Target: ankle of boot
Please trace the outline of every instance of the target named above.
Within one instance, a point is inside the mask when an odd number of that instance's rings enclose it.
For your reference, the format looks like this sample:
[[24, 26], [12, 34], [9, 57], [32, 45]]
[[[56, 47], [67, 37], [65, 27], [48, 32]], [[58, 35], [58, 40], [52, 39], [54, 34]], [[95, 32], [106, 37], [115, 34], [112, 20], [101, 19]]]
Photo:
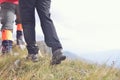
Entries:
[[56, 50], [52, 53], [54, 57], [55, 56], [58, 56], [63, 54], [62, 51], [62, 49], [58, 49]]
[[13, 42], [12, 40], [3, 40], [2, 42], [2, 46], [12, 46]]
[[17, 33], [16, 37], [19, 38], [23, 35], [22, 31], [17, 30], [16, 33]]

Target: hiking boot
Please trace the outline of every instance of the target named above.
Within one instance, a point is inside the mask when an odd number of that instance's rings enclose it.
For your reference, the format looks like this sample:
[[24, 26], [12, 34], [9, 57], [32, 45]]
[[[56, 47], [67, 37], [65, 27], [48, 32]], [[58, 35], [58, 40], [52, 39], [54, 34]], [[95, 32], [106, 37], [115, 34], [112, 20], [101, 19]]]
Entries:
[[23, 39], [23, 35], [22, 31], [17, 31], [17, 35], [16, 36], [17, 40], [17, 44], [21, 49], [25, 49], [25, 43]]
[[54, 50], [52, 58], [51, 65], [56, 65], [62, 63], [60, 62], [66, 59], [66, 56], [62, 55], [62, 53], [61, 49], [59, 49], [55, 51]]
[[3, 54], [10, 53], [12, 52], [12, 48], [9, 46], [2, 46], [2, 52]]
[[[25, 44], [22, 38], [18, 38], [17, 40], [17, 44], [20, 48], [20, 49], [24, 50], [25, 48]], [[21, 35], [21, 37], [22, 37], [22, 36]]]
[[28, 54], [26, 58], [28, 60], [30, 60], [34, 62], [38, 62], [39, 60], [38, 54]]
[[22, 38], [22, 36], [19, 36], [21, 37], [17, 38], [17, 45], [24, 45], [25, 44]]
[[16, 34], [17, 41], [17, 45], [23, 45], [24, 43], [23, 39], [23, 35], [22, 31], [17, 31], [19, 30], [16, 31], [17, 35]]
[[3, 41], [2, 42], [2, 54], [5, 54], [12, 53], [12, 41], [10, 40], [5, 40]]

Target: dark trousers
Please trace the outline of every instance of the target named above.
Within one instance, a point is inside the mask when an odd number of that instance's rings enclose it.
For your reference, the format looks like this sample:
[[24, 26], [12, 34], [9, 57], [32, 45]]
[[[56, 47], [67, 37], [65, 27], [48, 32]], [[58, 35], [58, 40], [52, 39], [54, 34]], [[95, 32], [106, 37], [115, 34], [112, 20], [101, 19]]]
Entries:
[[32, 51], [36, 52], [33, 50], [31, 51], [30, 49], [36, 44], [35, 31], [35, 7], [39, 16], [42, 29], [42, 30], [44, 34], [45, 41], [48, 46], [52, 48], [52, 51], [54, 51], [60, 48], [62, 48], [62, 47], [57, 35], [53, 22], [50, 17], [50, 8], [51, 0], [19, 0], [20, 8], [21, 15], [23, 27], [24, 34], [25, 40], [27, 44], [28, 52], [31, 53], [32, 53]]

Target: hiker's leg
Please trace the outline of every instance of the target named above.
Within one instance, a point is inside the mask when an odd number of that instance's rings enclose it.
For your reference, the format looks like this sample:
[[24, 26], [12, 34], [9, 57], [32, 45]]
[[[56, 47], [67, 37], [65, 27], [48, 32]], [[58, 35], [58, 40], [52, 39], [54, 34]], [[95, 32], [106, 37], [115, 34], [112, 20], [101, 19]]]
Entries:
[[7, 53], [11, 52], [12, 48], [12, 34], [14, 22], [15, 9], [15, 5], [10, 3], [4, 3], [2, 4], [1, 5], [1, 16], [2, 20], [1, 18], [2, 29], [1, 27], [2, 35], [2, 53]]
[[23, 45], [24, 44], [23, 37], [23, 30], [20, 16], [19, 6], [17, 4], [16, 7], [16, 13], [15, 11], [16, 16], [16, 20], [15, 20], [17, 28], [16, 29], [16, 33], [17, 45]]
[[62, 46], [57, 35], [53, 22], [51, 18], [50, 17], [50, 8], [51, 0], [38, 0], [37, 5], [36, 4], [38, 14], [40, 18], [41, 24], [42, 29], [45, 37], [45, 41], [48, 46], [52, 48], [52, 52], [53, 56], [52, 54], [52, 59], [51, 63], [52, 65], [56, 64], [60, 64], [61, 62], [62, 61], [66, 59], [66, 56], [63, 56], [61, 50], [62, 50]]
[[1, 14], [2, 18], [1, 22], [2, 26], [1, 30], [4, 29], [14, 30], [13, 29], [13, 27], [15, 19], [14, 14], [15, 16], [15, 5], [10, 3], [5, 3], [1, 4]]
[[31, 54], [37, 54], [39, 49], [38, 48], [36, 45], [36, 40], [35, 36], [36, 38], [35, 33], [35, 4], [36, 0], [28, 0], [30, 1], [26, 0], [20, 0], [19, 3], [21, 15], [22, 23], [23, 27], [23, 31], [25, 39], [25, 40], [27, 44], [28, 53]]
[[51, 0], [38, 0], [37, 5], [36, 4], [38, 14], [40, 18], [41, 24], [42, 29], [45, 37], [45, 41], [48, 46], [51, 47], [52, 47], [52, 51], [54, 52], [55, 50], [63, 48], [62, 47], [62, 46], [57, 35], [53, 22], [51, 18], [50, 17], [50, 8]]

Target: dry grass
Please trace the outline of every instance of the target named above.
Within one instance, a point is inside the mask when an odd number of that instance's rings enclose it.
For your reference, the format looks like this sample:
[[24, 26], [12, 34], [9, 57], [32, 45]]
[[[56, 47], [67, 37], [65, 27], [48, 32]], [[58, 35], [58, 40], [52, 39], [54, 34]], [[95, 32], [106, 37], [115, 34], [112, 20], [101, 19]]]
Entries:
[[49, 65], [50, 58], [51, 57], [47, 55], [43, 55], [46, 57], [41, 58], [39, 62], [34, 63], [30, 61], [27, 61], [24, 56], [27, 54], [26, 50], [21, 51], [19, 48], [15, 47], [13, 52], [17, 54], [18, 55], [14, 55], [2, 56], [0, 58], [0, 80], [120, 80], [120, 69], [118, 69], [113, 66], [109, 67], [103, 64], [104, 65], [91, 64], [81, 60], [67, 60], [62, 63], [62, 64], [55, 66], [53, 66]]

